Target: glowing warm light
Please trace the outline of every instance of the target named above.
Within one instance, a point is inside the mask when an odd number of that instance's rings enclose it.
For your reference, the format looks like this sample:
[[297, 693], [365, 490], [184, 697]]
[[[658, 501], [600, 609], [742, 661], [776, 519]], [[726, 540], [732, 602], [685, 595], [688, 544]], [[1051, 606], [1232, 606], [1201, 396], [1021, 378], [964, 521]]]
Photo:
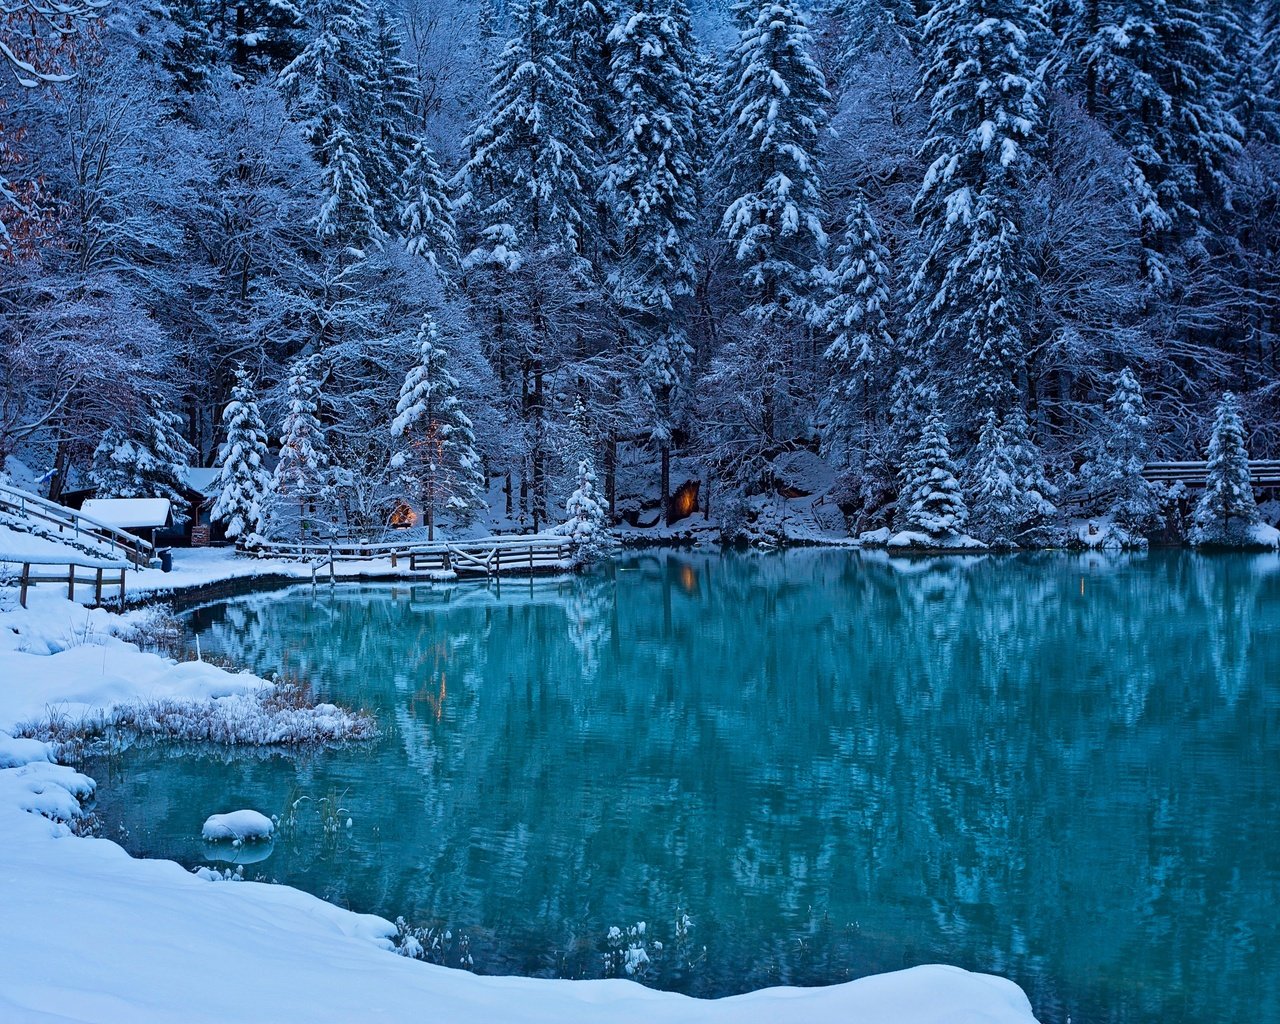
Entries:
[[414, 526], [417, 521], [417, 516], [410, 505], [404, 502], [398, 502], [391, 515], [389, 522], [393, 528], [408, 528]]
[[674, 522], [692, 515], [698, 508], [698, 500], [700, 485], [700, 481], [687, 481], [676, 490], [671, 499], [670, 506], [670, 521]]

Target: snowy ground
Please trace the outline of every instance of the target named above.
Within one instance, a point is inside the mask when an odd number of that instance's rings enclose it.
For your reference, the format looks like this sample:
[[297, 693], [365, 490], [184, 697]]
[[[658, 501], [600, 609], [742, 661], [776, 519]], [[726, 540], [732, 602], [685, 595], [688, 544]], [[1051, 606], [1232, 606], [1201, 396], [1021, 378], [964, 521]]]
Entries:
[[[717, 1001], [699, 1001], [621, 981], [566, 982], [481, 977], [400, 957], [390, 951], [391, 923], [338, 908], [296, 889], [196, 875], [173, 863], [133, 859], [111, 841], [73, 836], [71, 826], [95, 783], [53, 761], [49, 746], [10, 735], [19, 723], [53, 713], [86, 717], [140, 698], [209, 700], [240, 699], [264, 685], [255, 676], [141, 652], [114, 634], [127, 630], [131, 618], [73, 605], [49, 587], [33, 590], [29, 609], [18, 608], [14, 587], [0, 588], [0, 962], [0, 1020], [20, 1024], [270, 1021], [343, 1022], [417, 1019], [428, 1007], [432, 1017], [469, 1022], [730, 1022], [738, 1024], [843, 1021], [892, 1024], [942, 1023], [1027, 1024], [1034, 1019], [1024, 994], [1010, 981], [942, 966], [921, 967], [822, 989], [773, 989]], [[309, 578], [306, 567], [236, 558], [226, 551], [179, 552], [175, 573], [129, 573], [132, 596], [245, 575], [286, 572]]]

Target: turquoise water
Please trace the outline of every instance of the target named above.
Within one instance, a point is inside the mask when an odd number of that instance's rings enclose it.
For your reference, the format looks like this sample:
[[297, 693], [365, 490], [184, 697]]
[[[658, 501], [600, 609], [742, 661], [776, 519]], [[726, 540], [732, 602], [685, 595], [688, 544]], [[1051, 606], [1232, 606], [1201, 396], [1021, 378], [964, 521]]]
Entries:
[[1276, 556], [1017, 557], [894, 562], [831, 550], [770, 555], [623, 557], [591, 577], [498, 586], [301, 589], [225, 601], [192, 614], [203, 648], [308, 679], [320, 695], [376, 709], [386, 734], [373, 745], [295, 755], [141, 747], [87, 765], [101, 784], [98, 813], [131, 851], [203, 864], [200, 826], [206, 814], [246, 806], [292, 819], [266, 857], [244, 873], [294, 884], [343, 905], [449, 931], [435, 958], [484, 972], [588, 978], [617, 970], [607, 932], [645, 922], [646, 983], [709, 997], [786, 982], [810, 986], [931, 961], [1007, 975], [1024, 987], [1042, 1022], [1280, 1022], [1280, 567]]

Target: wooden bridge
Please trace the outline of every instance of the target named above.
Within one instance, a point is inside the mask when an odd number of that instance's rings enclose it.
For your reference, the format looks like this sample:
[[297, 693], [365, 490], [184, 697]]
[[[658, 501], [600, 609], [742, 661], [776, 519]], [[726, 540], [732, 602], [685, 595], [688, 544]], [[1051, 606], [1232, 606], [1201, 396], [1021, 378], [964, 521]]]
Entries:
[[568, 538], [551, 533], [525, 536], [494, 537], [452, 542], [373, 542], [348, 540], [310, 544], [260, 543], [248, 552], [258, 557], [281, 558], [312, 562], [313, 573], [319, 574], [327, 567], [332, 577], [335, 564], [388, 559], [393, 570], [400, 570], [403, 561], [408, 574], [484, 577], [504, 575], [533, 575], [568, 571], [575, 563], [578, 547]]
[[[1206, 482], [1208, 462], [1204, 461], [1150, 462], [1143, 468], [1142, 476], [1149, 481], [1170, 484], [1180, 482], [1190, 488], [1203, 488]], [[1249, 464], [1251, 482], [1254, 487], [1280, 487], [1280, 460], [1251, 460]]]

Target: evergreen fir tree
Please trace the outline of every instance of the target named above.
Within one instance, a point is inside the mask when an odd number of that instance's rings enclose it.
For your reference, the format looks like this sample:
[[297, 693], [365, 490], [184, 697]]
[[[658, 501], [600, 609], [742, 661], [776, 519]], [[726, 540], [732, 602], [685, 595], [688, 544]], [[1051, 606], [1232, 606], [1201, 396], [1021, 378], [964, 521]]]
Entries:
[[1138, 380], [1127, 366], [1117, 374], [1113, 391], [1107, 401], [1101, 431], [1090, 460], [1081, 467], [1080, 475], [1097, 508], [1136, 540], [1155, 524], [1159, 513], [1160, 499], [1157, 487], [1141, 475], [1149, 459], [1148, 432], [1150, 420]]
[[935, 406], [928, 414], [919, 437], [908, 450], [901, 474], [902, 485], [898, 503], [898, 515], [902, 530], [910, 533], [923, 534], [936, 541], [944, 540], [962, 533], [970, 516], [958, 481], [942, 416]]
[[262, 499], [270, 485], [271, 478], [264, 465], [268, 456], [267, 433], [259, 411], [256, 393], [248, 372], [241, 366], [237, 372], [231, 400], [224, 410], [222, 418], [225, 438], [219, 450], [217, 464], [221, 470], [218, 480], [219, 492], [212, 509], [211, 517], [215, 521], [224, 523], [227, 538], [248, 543], [257, 531]]
[[613, 210], [613, 220], [622, 236], [618, 245], [618, 265], [609, 282], [643, 369], [649, 440], [661, 452], [661, 506], [666, 509], [670, 494], [670, 457], [674, 398], [687, 377], [691, 352], [683, 325], [681, 301], [691, 293], [695, 271], [692, 235], [696, 217], [696, 171], [690, 149], [694, 134], [693, 58], [681, 23], [680, 4], [660, 6], [657, 0], [638, 0], [637, 6], [610, 33], [612, 91], [618, 98], [617, 120], [622, 129], [612, 150], [602, 190]]
[[370, 51], [370, 91], [365, 103], [365, 117], [360, 126], [368, 179], [383, 230], [389, 234], [401, 225], [401, 194], [400, 183], [418, 149], [422, 119], [413, 113], [416, 85], [413, 68], [402, 56], [404, 41], [397, 26], [386, 7], [378, 6], [372, 18]]
[[439, 513], [447, 513], [452, 524], [461, 528], [473, 522], [477, 512], [484, 508], [484, 477], [476, 448], [472, 422], [463, 411], [458, 394], [459, 384], [447, 368], [448, 356], [434, 319], [428, 312], [417, 335], [418, 359], [405, 376], [391, 429], [392, 436], [404, 440], [392, 463], [406, 484], [418, 490], [430, 539], [434, 539], [434, 531]]
[[1004, 413], [1015, 400], [1014, 374], [1021, 365], [1025, 349], [1023, 332], [1032, 273], [1020, 230], [1020, 211], [1030, 157], [1027, 151], [1041, 130], [1040, 86], [1030, 48], [1043, 29], [1037, 8], [1025, 0], [938, 0], [925, 23], [925, 41], [930, 57], [921, 92], [930, 98], [930, 135], [925, 147], [929, 165], [915, 205], [926, 253], [911, 283], [911, 334], [920, 357], [960, 382], [960, 398], [974, 410]]
[[878, 382], [886, 382], [895, 345], [887, 327], [891, 285], [887, 251], [863, 193], [855, 194], [845, 217], [843, 238], [835, 250], [836, 268], [823, 276], [827, 299], [817, 312], [818, 325], [831, 340], [823, 354], [830, 370], [827, 398], [828, 435], [823, 441], [829, 450], [848, 454], [859, 435], [865, 436], [874, 405], [873, 397]]
[[1239, 545], [1250, 541], [1252, 528], [1260, 519], [1253, 492], [1243, 426], [1236, 395], [1226, 392], [1219, 405], [1207, 454], [1208, 463], [1205, 489], [1196, 505], [1191, 540], [1196, 545]]
[[511, 13], [517, 32], [508, 42], [495, 67], [486, 107], [467, 140], [470, 156], [457, 178], [465, 193], [459, 198], [480, 238], [467, 261], [474, 266], [498, 260], [510, 266], [523, 250], [556, 243], [577, 254], [591, 213], [584, 197], [591, 194], [591, 122], [567, 63], [563, 43], [554, 35], [555, 24], [548, 9], [554, 0], [521, 0]]
[[921, 40], [921, 24], [913, 0], [833, 0], [831, 11], [842, 29], [838, 66], [842, 72], [869, 53], [882, 53], [897, 47], [905, 47], [912, 52], [919, 51]]
[[300, 534], [306, 535], [308, 522], [328, 504], [333, 477], [333, 467], [324, 427], [319, 418], [323, 372], [315, 360], [299, 357], [290, 368], [287, 387], [287, 408], [282, 427], [279, 456], [271, 481], [269, 505], [274, 528], [281, 525], [283, 509], [297, 510]]
[[162, 66], [171, 74], [179, 90], [188, 93], [198, 93], [208, 85], [220, 61], [220, 53], [214, 38], [214, 13], [209, 0], [170, 0], [167, 10], [176, 35], [166, 42], [161, 59]]
[[426, 260], [436, 271], [441, 273], [456, 266], [459, 260], [457, 230], [448, 194], [448, 188], [433, 154], [425, 139], [420, 139], [414, 146], [399, 182], [399, 219], [401, 234], [407, 251]]
[[381, 121], [377, 111], [376, 48], [370, 12], [364, 0], [313, 0], [306, 12], [312, 35], [306, 46], [280, 73], [281, 88], [295, 100], [303, 129], [321, 167], [321, 205], [314, 222], [322, 239], [333, 239], [339, 247], [361, 248], [381, 241], [383, 232], [377, 197], [371, 189], [370, 176], [378, 177], [384, 160], [381, 133], [366, 134], [361, 128]]
[[723, 172], [731, 199], [722, 220], [722, 230], [734, 245], [734, 252], [756, 318], [765, 322], [803, 313], [812, 273], [826, 238], [822, 226], [817, 155], [829, 97], [822, 74], [810, 54], [811, 41], [807, 21], [791, 0], [747, 0], [734, 8], [743, 28], [730, 59], [726, 97], [727, 128], [722, 143], [724, 158]]
[[1138, 215], [1144, 252], [1143, 272], [1151, 286], [1161, 290], [1169, 284], [1168, 255], [1193, 230], [1206, 196], [1224, 195], [1230, 161], [1238, 150], [1241, 128], [1224, 101], [1223, 78], [1229, 71], [1220, 40], [1215, 36], [1207, 0], [1079, 0], [1062, 32], [1069, 39], [1064, 51], [1076, 60], [1069, 72], [1084, 90], [1088, 110], [1102, 119], [1130, 154], [1129, 180], [1133, 205]]
[[180, 525], [186, 520], [185, 471], [195, 461], [195, 452], [182, 434], [182, 417], [157, 398], [151, 397], [145, 415], [125, 425], [113, 425], [106, 430], [95, 450], [88, 478], [99, 497], [125, 498], [164, 497], [170, 500], [175, 524]]
[[223, 30], [231, 51], [232, 66], [242, 75], [255, 75], [281, 70], [298, 54], [305, 19], [300, 4], [294, 0], [235, 0], [229, 7], [222, 8]]
[[969, 474], [973, 528], [978, 538], [997, 546], [1033, 546], [1047, 540], [1049, 528], [1058, 514], [1052, 500], [1057, 491], [1046, 477], [1041, 453], [1031, 437], [1025, 414], [1018, 404], [999, 420], [992, 411], [987, 413], [972, 460], [972, 468]]
[[524, 422], [528, 473], [524, 491], [536, 529], [547, 522], [550, 504], [547, 465], [552, 451], [546, 371], [549, 354], [556, 343], [547, 309], [561, 297], [556, 293], [581, 287], [589, 268], [581, 256], [595, 212], [589, 198], [595, 196], [591, 123], [567, 62], [566, 41], [559, 37], [553, 0], [521, 0], [510, 14], [516, 31], [496, 63], [486, 105], [466, 142], [471, 155], [454, 181], [459, 190], [459, 214], [469, 238], [462, 266], [468, 289], [492, 306], [493, 350], [500, 372], [519, 376], [520, 412]]
[[577, 485], [565, 504], [568, 517], [566, 532], [577, 548], [576, 561], [586, 563], [595, 560], [603, 551], [607, 537], [607, 515], [599, 493], [596, 474], [590, 459], [584, 457], [579, 460], [577, 467]]

